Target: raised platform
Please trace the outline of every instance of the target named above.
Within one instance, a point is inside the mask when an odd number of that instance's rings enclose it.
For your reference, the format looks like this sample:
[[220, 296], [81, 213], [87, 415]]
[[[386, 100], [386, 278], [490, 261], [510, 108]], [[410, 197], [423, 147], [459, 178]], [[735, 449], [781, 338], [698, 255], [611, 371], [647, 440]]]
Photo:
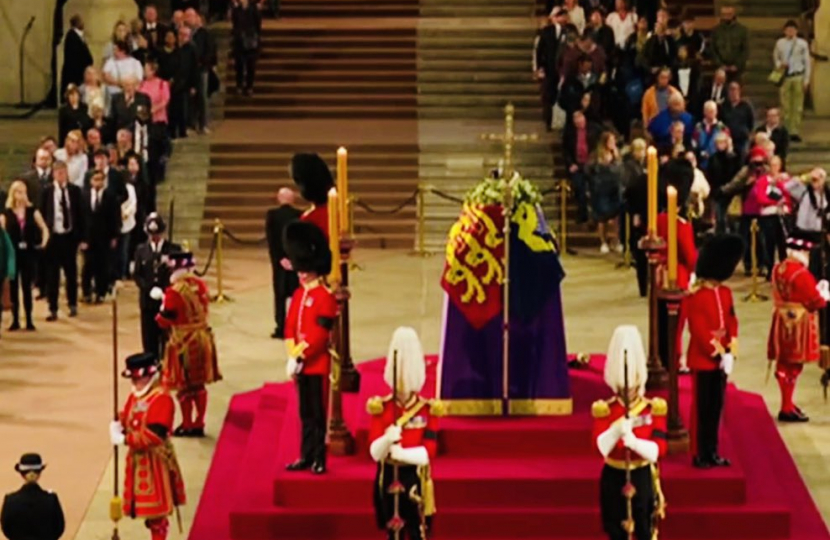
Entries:
[[[591, 442], [590, 402], [607, 394], [599, 369], [599, 357], [587, 370], [571, 371], [575, 414], [564, 418], [491, 419], [447, 418], [442, 423], [440, 454], [434, 465], [438, 511], [434, 537], [440, 539], [480, 538], [587, 539], [602, 539], [598, 510], [598, 477], [601, 463]], [[296, 457], [299, 431], [294, 390], [289, 384], [265, 385], [261, 390], [236, 396], [231, 403], [190, 536], [191, 540], [241, 540], [346, 538], [358, 540], [383, 537], [374, 527], [370, 498], [374, 466], [367, 455], [365, 399], [384, 390], [381, 380], [382, 362], [363, 363], [363, 392], [359, 395], [344, 396], [344, 414], [358, 441], [357, 456], [330, 459], [329, 474], [323, 477], [285, 472], [282, 465]], [[663, 464], [662, 473], [669, 514], [661, 529], [661, 537], [694, 540], [712, 539], [823, 540], [830, 538], [826, 528], [760, 397], [729, 387], [724, 423], [723, 454], [733, 459], [733, 467], [702, 472], [691, 468], [689, 456], [670, 456]], [[688, 410], [688, 380], [682, 382], [682, 410]]]

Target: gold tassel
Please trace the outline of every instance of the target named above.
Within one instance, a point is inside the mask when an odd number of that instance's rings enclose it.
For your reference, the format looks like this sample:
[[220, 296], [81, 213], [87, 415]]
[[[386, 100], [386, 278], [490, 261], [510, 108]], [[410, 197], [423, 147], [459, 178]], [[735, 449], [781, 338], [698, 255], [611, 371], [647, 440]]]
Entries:
[[654, 492], [656, 501], [653, 521], [654, 525], [652, 533], [652, 540], [658, 540], [659, 534], [659, 528], [657, 524], [659, 521], [665, 519], [667, 503], [662, 489], [659, 467], [655, 464], [651, 464], [651, 468]]
[[434, 485], [431, 475], [431, 469], [429, 465], [419, 467], [419, 471], [418, 471], [422, 489], [423, 499], [423, 512], [424, 516], [433, 516], [436, 512]]

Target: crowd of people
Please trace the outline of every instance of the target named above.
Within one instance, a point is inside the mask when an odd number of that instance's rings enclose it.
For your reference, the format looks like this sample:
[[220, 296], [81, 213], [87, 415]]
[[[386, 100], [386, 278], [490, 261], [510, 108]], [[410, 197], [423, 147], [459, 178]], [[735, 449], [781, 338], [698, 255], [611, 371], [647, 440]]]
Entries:
[[[57, 320], [62, 273], [69, 317], [78, 315], [78, 279], [82, 303], [101, 303], [112, 293], [115, 282], [130, 277], [136, 248], [147, 237], [142, 224], [156, 210], [157, 186], [165, 181], [166, 167], [172, 151], [171, 140], [198, 132], [209, 133], [209, 95], [218, 83], [214, 70], [217, 59], [216, 47], [197, 9], [174, 12], [171, 21], [160, 21], [157, 7], [148, 3], [133, 22], [117, 21], [97, 66], [86, 43], [84, 20], [74, 15], [64, 42], [65, 56], [60, 82], [64, 99], [58, 113], [57, 137], [45, 136], [34, 151], [31, 168], [0, 183], [0, 226], [5, 232], [0, 247], [0, 282], [9, 281], [12, 320], [8, 330], [34, 330], [33, 299], [48, 300], [48, 321]], [[77, 261], [80, 252], [82, 261], [80, 276]]]
[[[643, 17], [629, 6], [628, 0], [616, 0], [613, 11], [606, 13], [603, 3], [585, 9], [572, 0], [553, 6], [535, 41], [533, 76], [539, 81], [544, 108], [543, 121], [548, 130], [563, 126], [563, 158], [577, 207], [577, 221], [584, 227], [596, 227], [601, 252], [622, 251], [627, 240], [635, 244], [644, 231], [645, 193], [642, 184], [648, 144], [656, 147], [661, 165], [676, 159], [688, 160], [695, 168], [695, 179], [683, 210], [699, 230], [740, 231], [749, 247], [752, 222], [757, 219], [760, 227], [756, 253], [759, 270], [769, 276], [776, 255], [784, 252], [785, 231], [795, 224], [816, 233], [820, 227], [815, 209], [825, 205], [824, 171], [817, 170], [806, 176], [788, 174], [787, 156], [791, 144], [800, 142], [804, 97], [810, 78], [811, 60], [807, 41], [799, 37], [797, 22], [787, 21], [772, 52], [774, 70], [768, 79], [779, 86], [780, 104], [763, 104], [765, 119], [756, 124], [756, 109], [742, 93], [750, 47], [749, 32], [736, 18], [734, 7], [721, 7], [720, 20], [707, 37], [696, 28], [694, 16], [673, 20], [665, 9], [647, 10]], [[631, 219], [631, 238], [625, 239], [625, 219]], [[744, 270], [751, 271], [750, 253], [747, 249]]]

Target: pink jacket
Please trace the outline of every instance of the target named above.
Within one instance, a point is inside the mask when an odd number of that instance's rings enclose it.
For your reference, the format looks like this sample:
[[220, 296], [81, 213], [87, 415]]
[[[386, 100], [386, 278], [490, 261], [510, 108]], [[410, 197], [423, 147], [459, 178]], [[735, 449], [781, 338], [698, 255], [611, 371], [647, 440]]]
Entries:
[[156, 112], [152, 114], [152, 122], [157, 123], [168, 123], [167, 108], [170, 98], [170, 87], [168, 82], [156, 76], [152, 81], [148, 80], [144, 80], [139, 87], [139, 91], [146, 94], [150, 99], [153, 108], [161, 106]]

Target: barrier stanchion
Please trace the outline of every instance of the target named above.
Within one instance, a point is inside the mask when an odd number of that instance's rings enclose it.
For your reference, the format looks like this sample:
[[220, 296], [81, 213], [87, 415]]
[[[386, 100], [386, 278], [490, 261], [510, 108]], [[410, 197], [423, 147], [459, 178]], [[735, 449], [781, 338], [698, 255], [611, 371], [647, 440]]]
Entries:
[[620, 268], [629, 269], [632, 265], [632, 259], [630, 246], [631, 224], [631, 215], [626, 211], [624, 218], [624, 228], [625, 234], [624, 236], [625, 240], [623, 258], [621, 262], [617, 263], [615, 268], [619, 269]]
[[429, 186], [419, 186], [417, 190], [416, 199], [416, 217], [417, 221], [416, 242], [416, 249], [409, 255], [426, 258], [432, 255], [427, 251], [426, 247], [425, 212], [425, 192], [429, 190]]
[[757, 218], [752, 220], [750, 228], [750, 235], [751, 239], [750, 243], [751, 255], [751, 277], [752, 281], [750, 293], [744, 298], [744, 301], [751, 302], [760, 302], [768, 300], [768, 297], [758, 292], [759, 279], [758, 281], [759, 273], [757, 255], [757, 235], [759, 231], [759, 227]]
[[223, 269], [224, 263], [223, 240], [224, 225], [219, 218], [215, 218], [213, 233], [216, 245], [217, 279], [217, 293], [212, 299], [213, 302], [221, 304], [230, 301], [230, 298], [224, 294]]

